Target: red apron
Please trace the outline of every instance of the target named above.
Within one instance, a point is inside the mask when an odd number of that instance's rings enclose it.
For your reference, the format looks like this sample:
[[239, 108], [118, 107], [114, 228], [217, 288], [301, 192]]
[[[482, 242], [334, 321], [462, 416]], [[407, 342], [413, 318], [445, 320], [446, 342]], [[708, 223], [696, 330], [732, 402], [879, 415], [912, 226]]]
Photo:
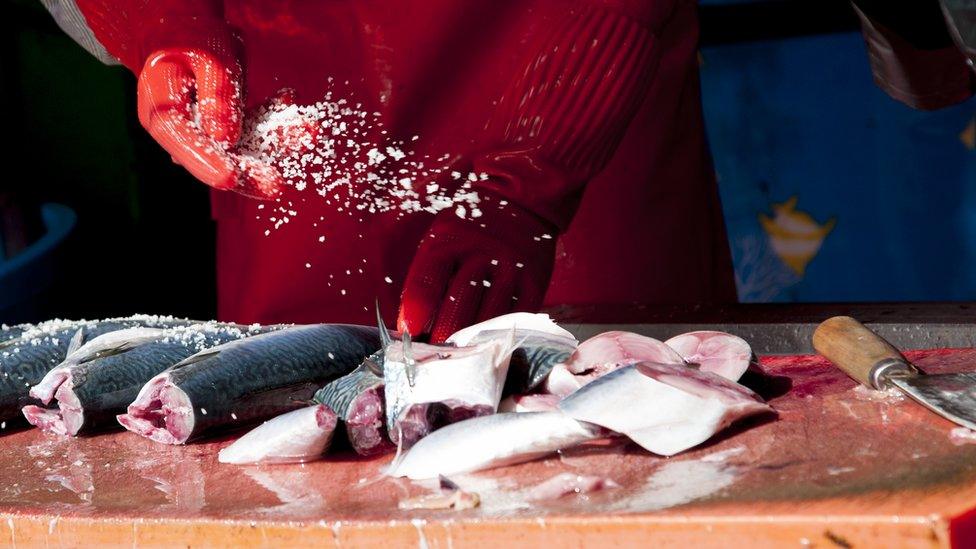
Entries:
[[[525, 61], [526, 49], [567, 10], [565, 2], [550, 0], [496, 0], [300, 1], [226, 0], [226, 17], [243, 34], [248, 106], [260, 105], [281, 88], [294, 88], [298, 103], [314, 103], [330, 90], [379, 113], [388, 137], [410, 142], [417, 155], [463, 157], [479, 148], [478, 141], [500, 95]], [[610, 163], [588, 184], [576, 217], [559, 241], [555, 271], [546, 299], [546, 305], [633, 304], [727, 302], [735, 299], [731, 265], [716, 185], [704, 138], [697, 68], [697, 21], [694, 1], [669, 2], [656, 30], [660, 62], [649, 92]], [[267, 213], [258, 218], [257, 202], [231, 193], [215, 191], [212, 204], [218, 228], [217, 259], [219, 318], [241, 322], [334, 322], [372, 323], [377, 299], [388, 321], [395, 318], [401, 286], [420, 237], [433, 218], [425, 213], [398, 218], [393, 214], [353, 215], [337, 212], [312, 193], [285, 193], [299, 214], [266, 237]]]

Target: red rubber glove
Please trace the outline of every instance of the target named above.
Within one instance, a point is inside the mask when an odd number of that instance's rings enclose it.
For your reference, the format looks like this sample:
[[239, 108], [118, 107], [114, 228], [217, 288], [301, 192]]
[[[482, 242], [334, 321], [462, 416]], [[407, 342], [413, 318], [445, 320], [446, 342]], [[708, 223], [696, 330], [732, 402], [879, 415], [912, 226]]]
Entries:
[[514, 76], [491, 119], [487, 138], [492, 141], [484, 152], [471, 156], [473, 172], [488, 175], [471, 186], [474, 191], [487, 198], [483, 217], [468, 221], [457, 219], [451, 210], [439, 213], [428, 236], [422, 241], [406, 278], [397, 327], [414, 335], [429, 334], [437, 342], [469, 324], [518, 309], [532, 312], [542, 305], [553, 267], [556, 236], [568, 227], [586, 184], [610, 159], [651, 84], [657, 64], [657, 48], [651, 22], [664, 17], [654, 12], [663, 3], [601, 0], [569, 12], [529, 55], [523, 71]]
[[462, 327], [517, 310], [536, 310], [541, 304], [552, 273], [555, 253], [555, 227], [534, 215], [495, 196], [482, 194], [480, 208], [482, 216], [461, 218], [452, 209], [438, 213], [426, 236], [422, 240], [408, 273], [401, 301], [397, 329], [415, 334], [429, 334], [432, 342], [440, 342]]
[[222, 3], [214, 0], [127, 0], [117, 4], [100, 0], [80, 0], [78, 4], [96, 36], [106, 48], [138, 76], [138, 113], [140, 122], [153, 138], [196, 178], [217, 189], [232, 190], [257, 198], [269, 198], [277, 194], [282, 184], [282, 179], [275, 169], [252, 158], [236, 154], [232, 151], [240, 138], [243, 116], [241, 45], [222, 15]]

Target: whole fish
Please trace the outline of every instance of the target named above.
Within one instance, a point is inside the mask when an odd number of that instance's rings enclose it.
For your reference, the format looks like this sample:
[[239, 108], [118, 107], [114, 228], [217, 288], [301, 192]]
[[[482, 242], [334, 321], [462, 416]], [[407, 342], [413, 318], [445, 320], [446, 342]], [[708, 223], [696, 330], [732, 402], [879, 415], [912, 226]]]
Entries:
[[136, 315], [131, 317], [91, 321], [73, 321], [57, 320], [45, 322], [24, 330], [18, 338], [9, 340], [0, 345], [0, 421], [8, 421], [21, 416], [21, 408], [33, 402], [29, 394], [29, 389], [40, 381], [47, 372], [62, 362], [70, 352], [78, 348], [87, 340], [112, 331], [141, 326], [161, 328], [189, 325], [191, 321], [169, 317], [142, 315]]
[[397, 477], [407, 477], [411, 479], [427, 479], [515, 464], [540, 458], [562, 449], [604, 436], [604, 430], [597, 426], [576, 420], [558, 411], [549, 412], [502, 413], [468, 419], [442, 428], [420, 440], [397, 462], [393, 464], [387, 474]]
[[700, 444], [738, 419], [772, 410], [760, 397], [745, 387], [718, 375], [675, 364], [659, 364], [643, 362], [617, 369], [588, 384], [560, 402], [557, 408], [574, 419], [601, 426], [626, 436], [647, 450], [659, 455], [670, 456]]
[[319, 324], [293, 327], [228, 343], [197, 353], [151, 379], [140, 391], [134, 402], [117, 419], [126, 429], [161, 443], [180, 444], [218, 428], [245, 424], [272, 417], [308, 404], [316, 389], [323, 384], [349, 373], [380, 346], [378, 329], [369, 327], [334, 324]]
[[127, 407], [137, 396], [142, 386], [154, 376], [191, 355], [214, 346], [273, 329], [211, 322], [183, 327], [164, 329], [138, 327], [112, 332], [97, 337], [69, 355], [63, 363], [49, 372], [38, 384], [31, 388], [30, 395], [42, 402], [45, 406], [31, 405], [24, 407], [23, 412], [28, 422], [46, 431], [69, 436], [108, 427], [119, 427], [115, 416], [125, 412]]
[[353, 448], [358, 454], [366, 456], [379, 454], [392, 449], [392, 444], [387, 437], [384, 390], [384, 380], [382, 376], [383, 353], [378, 352], [368, 358], [351, 373], [327, 384], [315, 393], [313, 400], [332, 409], [345, 424], [346, 433]]
[[517, 347], [512, 353], [503, 394], [507, 395], [526, 393], [531, 391], [542, 384], [556, 365], [566, 362], [577, 348], [578, 342], [572, 334], [556, 324], [548, 315], [541, 313], [511, 313], [462, 329], [449, 337], [446, 342], [459, 346], [469, 346], [507, 336], [513, 330]]
[[318, 404], [287, 412], [263, 423], [220, 451], [218, 457], [219, 462], [234, 464], [267, 463], [302, 463], [320, 458], [330, 445], [338, 420], [337, 415], [326, 405]]
[[754, 361], [754, 356], [750, 346], [745, 340], [731, 334], [715, 331], [695, 331], [676, 336], [666, 340], [665, 344], [672, 348], [689, 363], [697, 364], [700, 370], [713, 373], [737, 382]]

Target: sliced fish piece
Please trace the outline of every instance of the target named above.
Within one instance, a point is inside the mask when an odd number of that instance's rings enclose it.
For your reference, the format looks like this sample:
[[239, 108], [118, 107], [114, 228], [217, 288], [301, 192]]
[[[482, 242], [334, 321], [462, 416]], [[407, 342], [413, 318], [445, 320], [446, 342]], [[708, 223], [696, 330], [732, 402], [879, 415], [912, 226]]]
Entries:
[[695, 331], [673, 337], [664, 342], [688, 362], [698, 364], [700, 370], [713, 373], [737, 382], [753, 362], [754, 356], [750, 346], [746, 341], [735, 335], [717, 331]]
[[19, 337], [0, 344], [0, 420], [8, 421], [21, 416], [21, 410], [24, 406], [36, 403], [29, 395], [30, 388], [39, 383], [46, 373], [64, 361], [69, 352], [76, 350], [87, 340], [112, 331], [135, 327], [165, 328], [190, 325], [192, 321], [172, 317], [145, 315], [136, 315], [131, 317], [91, 321], [52, 320], [24, 329]]
[[382, 353], [375, 353], [365, 361], [351, 373], [327, 384], [315, 393], [314, 400], [335, 410], [339, 418], [345, 422], [346, 433], [353, 448], [358, 454], [366, 456], [380, 454], [392, 449], [393, 445], [387, 436], [385, 407], [384, 380], [382, 376]]
[[337, 415], [326, 405], [318, 404], [287, 412], [263, 423], [250, 431], [233, 443], [219, 452], [218, 459], [221, 463], [240, 464], [267, 463], [300, 463], [317, 460], [326, 452], [331, 442], [338, 420]]
[[659, 455], [670, 456], [700, 444], [735, 421], [751, 415], [773, 411], [760, 397], [745, 387], [715, 374], [701, 371], [678, 364], [659, 364], [644, 362], [618, 369], [592, 382], [560, 402], [559, 409], [571, 418], [601, 426], [626, 436], [647, 450]]
[[459, 346], [469, 346], [507, 336], [508, 333], [514, 331], [514, 338], [518, 346], [512, 354], [503, 394], [527, 393], [540, 386], [555, 366], [566, 361], [577, 347], [578, 342], [572, 334], [555, 323], [548, 315], [541, 313], [526, 313], [522, 312], [504, 315], [463, 329], [450, 336], [446, 342]]
[[217, 429], [264, 420], [308, 404], [317, 388], [354, 370], [365, 358], [380, 348], [379, 330], [370, 327], [335, 324], [319, 324], [292, 327], [231, 342], [198, 353], [184, 360], [147, 382], [125, 414], [118, 416], [118, 421], [127, 429], [155, 441], [168, 444], [181, 444]]
[[73, 436], [86, 432], [107, 428], [118, 428], [117, 415], [125, 412], [127, 407], [137, 396], [143, 385], [156, 375], [178, 362], [197, 352], [217, 345], [274, 329], [256, 326], [238, 326], [212, 322], [183, 327], [164, 329], [138, 327], [116, 331], [96, 337], [71, 354], [63, 363], [46, 374], [44, 378], [30, 390], [30, 395], [42, 402], [45, 406], [29, 405], [24, 407], [23, 412], [28, 422], [46, 431]]
[[580, 344], [576, 350], [565, 363], [556, 365], [552, 370], [544, 385], [545, 392], [562, 396], [568, 395], [604, 375], [626, 365], [644, 361], [667, 364], [677, 364], [686, 365], [685, 360], [674, 350], [663, 342], [655, 339], [630, 332], [618, 331], [609, 331], [594, 336]]
[[497, 410], [514, 346], [513, 335], [510, 331], [506, 337], [466, 347], [412, 343], [406, 335], [403, 341], [392, 342], [384, 351], [384, 392], [387, 408], [387, 426], [391, 441], [403, 447], [408, 447], [441, 425], [453, 423], [472, 417], [492, 414]]
[[482, 470], [534, 460], [548, 455], [561, 449], [601, 437], [604, 431], [597, 426], [575, 420], [558, 411], [552, 412], [504, 413], [473, 418], [444, 427], [417, 442], [398, 462], [393, 464], [387, 474], [396, 477], [407, 477], [413, 479], [424, 479]]

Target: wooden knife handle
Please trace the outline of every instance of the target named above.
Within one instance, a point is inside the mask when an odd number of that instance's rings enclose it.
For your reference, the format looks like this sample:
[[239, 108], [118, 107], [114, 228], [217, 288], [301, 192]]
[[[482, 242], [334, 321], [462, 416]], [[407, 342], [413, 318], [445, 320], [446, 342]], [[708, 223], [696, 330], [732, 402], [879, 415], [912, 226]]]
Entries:
[[885, 388], [883, 374], [895, 370], [910, 373], [915, 370], [896, 348], [855, 319], [845, 316], [836, 316], [826, 320], [819, 325], [813, 335], [813, 347], [821, 354], [854, 379], [869, 387], [880, 389]]

